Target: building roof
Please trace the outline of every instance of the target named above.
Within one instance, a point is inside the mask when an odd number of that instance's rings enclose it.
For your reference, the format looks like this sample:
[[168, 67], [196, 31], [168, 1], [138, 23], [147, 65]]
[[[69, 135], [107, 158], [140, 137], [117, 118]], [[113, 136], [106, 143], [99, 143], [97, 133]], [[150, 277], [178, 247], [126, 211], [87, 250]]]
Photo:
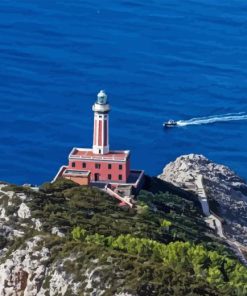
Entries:
[[108, 153], [103, 155], [99, 154], [94, 154], [92, 151], [92, 149], [82, 148], [73, 148], [69, 156], [69, 159], [76, 159], [87, 160], [106, 161], [126, 161], [130, 153], [130, 151], [128, 150], [111, 151]]
[[67, 169], [63, 172], [63, 176], [69, 175], [72, 176], [70, 175], [77, 176], [84, 176], [86, 177], [90, 175], [90, 171], [76, 170], [71, 170]]

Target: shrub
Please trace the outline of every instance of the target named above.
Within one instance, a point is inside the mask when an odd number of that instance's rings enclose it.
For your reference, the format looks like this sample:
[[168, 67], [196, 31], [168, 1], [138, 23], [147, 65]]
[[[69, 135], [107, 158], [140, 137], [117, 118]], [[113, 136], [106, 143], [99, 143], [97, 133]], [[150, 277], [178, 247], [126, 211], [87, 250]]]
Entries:
[[70, 180], [63, 178], [59, 178], [53, 183], [45, 183], [40, 186], [40, 191], [46, 193], [53, 193], [58, 191], [58, 192], [71, 188], [80, 186], [78, 184]]

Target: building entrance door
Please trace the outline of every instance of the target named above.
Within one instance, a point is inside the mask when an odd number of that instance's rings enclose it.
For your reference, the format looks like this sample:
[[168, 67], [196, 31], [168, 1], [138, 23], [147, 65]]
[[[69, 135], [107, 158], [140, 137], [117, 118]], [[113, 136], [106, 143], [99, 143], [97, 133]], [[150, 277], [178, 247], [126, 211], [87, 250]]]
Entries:
[[94, 176], [95, 181], [99, 181], [100, 175], [99, 173], [95, 173]]

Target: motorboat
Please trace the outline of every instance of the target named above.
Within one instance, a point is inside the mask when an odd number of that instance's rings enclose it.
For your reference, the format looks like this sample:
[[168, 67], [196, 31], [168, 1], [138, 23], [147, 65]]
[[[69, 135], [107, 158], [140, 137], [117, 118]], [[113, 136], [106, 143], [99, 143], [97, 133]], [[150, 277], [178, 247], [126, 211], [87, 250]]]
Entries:
[[163, 126], [166, 127], [172, 127], [177, 126], [177, 122], [173, 120], [168, 120], [167, 122], [163, 123]]

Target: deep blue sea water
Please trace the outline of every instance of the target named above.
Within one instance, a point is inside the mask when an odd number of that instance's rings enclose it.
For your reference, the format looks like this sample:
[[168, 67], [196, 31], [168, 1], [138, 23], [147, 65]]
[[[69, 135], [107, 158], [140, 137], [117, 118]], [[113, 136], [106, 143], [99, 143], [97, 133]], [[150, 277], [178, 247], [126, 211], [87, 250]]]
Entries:
[[38, 0], [34, 1], [0, 0], [0, 152], [1, 158], [0, 179], [21, 184], [27, 182], [37, 184], [52, 179], [60, 165], [67, 163], [67, 156], [73, 146], [88, 147], [92, 145], [92, 131], [93, 115], [91, 107], [100, 88], [107, 91], [112, 109], [110, 117], [110, 133], [111, 149], [132, 149], [132, 168], [144, 168], [149, 175], [159, 174], [166, 163], [185, 153], [201, 153], [214, 161], [228, 165], [247, 180], [247, 121], [233, 121], [202, 125], [194, 125], [164, 130], [162, 124], [166, 119], [186, 120], [196, 117], [247, 111], [247, 2], [238, 0], [225, 1], [201, 0], [153, 0], [149, 1], [137, 0], [114, 1], [76, 0], [64, 1]]

